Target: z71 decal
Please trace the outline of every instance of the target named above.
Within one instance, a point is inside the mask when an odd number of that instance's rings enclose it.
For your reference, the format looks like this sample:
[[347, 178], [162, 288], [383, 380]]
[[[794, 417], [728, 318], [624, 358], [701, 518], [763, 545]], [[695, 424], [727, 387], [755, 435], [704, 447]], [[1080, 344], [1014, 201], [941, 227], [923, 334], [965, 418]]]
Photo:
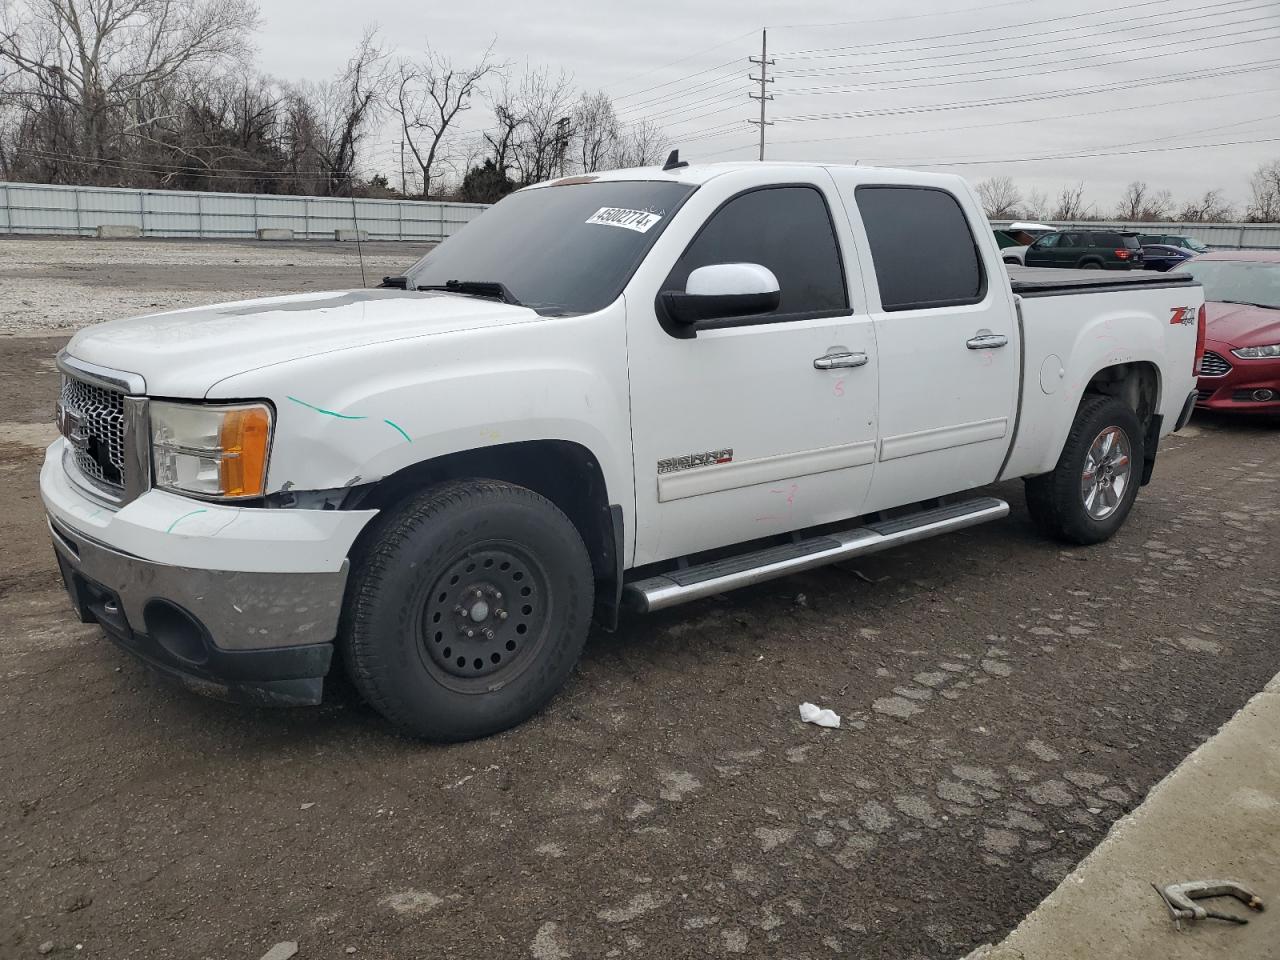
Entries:
[[1186, 306], [1172, 308], [1171, 325], [1191, 325], [1197, 323], [1197, 312], [1195, 308]]
[[721, 449], [659, 460], [657, 464], [657, 473], [662, 475], [703, 466], [729, 463], [733, 461], [733, 449]]

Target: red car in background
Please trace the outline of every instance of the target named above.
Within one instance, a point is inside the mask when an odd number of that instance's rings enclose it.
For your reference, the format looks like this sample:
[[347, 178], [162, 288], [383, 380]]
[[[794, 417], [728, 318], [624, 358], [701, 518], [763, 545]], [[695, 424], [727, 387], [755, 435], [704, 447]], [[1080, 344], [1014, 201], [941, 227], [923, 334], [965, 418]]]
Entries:
[[1170, 272], [1190, 273], [1203, 284], [1206, 303], [1206, 345], [1198, 382], [1198, 407], [1209, 410], [1280, 415], [1280, 251], [1244, 250], [1208, 252], [1183, 263]]

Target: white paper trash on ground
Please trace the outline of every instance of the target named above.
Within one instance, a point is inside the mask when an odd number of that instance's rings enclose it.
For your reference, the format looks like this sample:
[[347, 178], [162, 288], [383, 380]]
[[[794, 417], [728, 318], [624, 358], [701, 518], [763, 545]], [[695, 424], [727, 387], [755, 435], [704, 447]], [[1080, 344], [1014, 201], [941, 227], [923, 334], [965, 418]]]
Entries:
[[812, 703], [806, 702], [799, 705], [799, 710], [802, 721], [824, 727], [833, 728], [840, 728], [841, 717], [830, 709], [822, 709]]

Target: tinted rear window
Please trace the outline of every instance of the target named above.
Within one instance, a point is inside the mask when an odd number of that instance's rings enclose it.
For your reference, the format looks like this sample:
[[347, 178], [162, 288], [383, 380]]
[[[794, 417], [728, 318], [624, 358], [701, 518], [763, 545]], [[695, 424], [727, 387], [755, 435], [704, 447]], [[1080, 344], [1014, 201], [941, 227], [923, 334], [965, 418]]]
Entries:
[[871, 247], [883, 310], [894, 311], [974, 303], [984, 298], [986, 284], [977, 245], [957, 199], [945, 191], [923, 187], [861, 186], [856, 189], [856, 201]]

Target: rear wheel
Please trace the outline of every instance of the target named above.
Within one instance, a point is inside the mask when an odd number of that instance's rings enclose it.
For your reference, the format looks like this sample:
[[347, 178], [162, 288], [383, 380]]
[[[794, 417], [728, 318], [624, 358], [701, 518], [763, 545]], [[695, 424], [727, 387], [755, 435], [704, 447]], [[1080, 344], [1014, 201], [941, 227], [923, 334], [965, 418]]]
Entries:
[[542, 708], [564, 683], [580, 656], [590, 624], [594, 587], [589, 557], [575, 526], [550, 501], [525, 488], [487, 479], [446, 483], [422, 493], [381, 518], [354, 562], [340, 637], [349, 673], [360, 694], [390, 721], [411, 735], [435, 741], [458, 741], [489, 735], [521, 722]]
[[1032, 520], [1041, 531], [1054, 538], [1078, 544], [1094, 544], [1108, 539], [1122, 526], [1136, 498], [1144, 462], [1143, 433], [1137, 415], [1127, 404], [1113, 397], [1091, 397], [1082, 403], [1054, 471], [1025, 480], [1026, 498]]
[[1078, 265], [1080, 269], [1091, 270], [1099, 270], [1103, 269], [1103, 265], [1101, 261], [1091, 259], [1081, 261], [1079, 265]]

